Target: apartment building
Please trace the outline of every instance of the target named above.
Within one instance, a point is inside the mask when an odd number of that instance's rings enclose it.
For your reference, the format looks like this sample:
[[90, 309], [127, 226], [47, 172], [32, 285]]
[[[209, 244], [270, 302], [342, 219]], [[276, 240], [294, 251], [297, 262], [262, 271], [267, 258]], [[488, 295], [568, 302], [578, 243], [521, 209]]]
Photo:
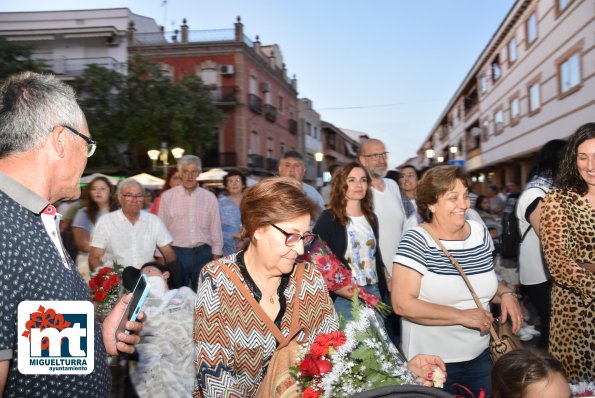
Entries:
[[461, 164], [481, 186], [492, 182], [501, 186], [514, 179], [524, 185], [536, 154], [544, 143], [552, 139], [569, 137], [580, 125], [595, 120], [595, 3], [591, 0], [517, 0], [453, 96], [419, 149], [417, 158], [412, 160], [420, 166], [441, 163]]
[[32, 58], [43, 59], [50, 69], [59, 77], [65, 80], [72, 80], [90, 64], [97, 64], [121, 73], [127, 73], [128, 48], [127, 33], [130, 22], [134, 24], [139, 32], [159, 30], [158, 26], [153, 19], [134, 14], [127, 8], [26, 12], [0, 12], [0, 36], [8, 41], [29, 46], [32, 50]]
[[303, 154], [306, 162], [306, 173], [303, 179], [317, 186], [322, 185], [320, 165], [324, 158], [322, 136], [321, 121], [320, 114], [314, 110], [312, 101], [307, 98], [300, 98], [298, 102], [299, 133], [298, 146], [298, 151]]
[[185, 19], [179, 30], [169, 33], [162, 30], [146, 33], [136, 33], [131, 25], [129, 40], [129, 55], [140, 54], [160, 63], [172, 79], [176, 80], [185, 75], [197, 75], [211, 88], [212, 98], [226, 116], [225, 122], [219, 127], [217, 152], [206, 156], [204, 160], [205, 166], [237, 167], [248, 168], [252, 173], [265, 175], [277, 173], [279, 156], [285, 151], [298, 148], [298, 116], [297, 79], [288, 77], [280, 47], [275, 44], [262, 46], [257, 35], [254, 42], [244, 34], [243, 24], [238, 16], [233, 29], [221, 29], [210, 31], [191, 31]]

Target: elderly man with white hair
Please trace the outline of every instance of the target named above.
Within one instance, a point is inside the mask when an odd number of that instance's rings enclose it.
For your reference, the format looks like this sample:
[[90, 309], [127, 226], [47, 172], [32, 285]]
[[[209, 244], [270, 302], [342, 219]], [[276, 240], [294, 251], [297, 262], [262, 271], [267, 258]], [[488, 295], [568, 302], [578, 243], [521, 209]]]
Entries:
[[88, 303], [89, 290], [60, 240], [59, 222], [61, 217], [51, 203], [79, 198], [80, 194], [79, 181], [89, 156], [95, 151], [96, 143], [91, 137], [84, 114], [77, 103], [73, 89], [53, 76], [27, 72], [5, 78], [0, 84], [0, 206], [2, 213], [0, 220], [0, 395], [6, 398], [31, 396], [56, 397], [74, 396], [105, 397], [110, 394], [111, 378], [105, 354], [115, 355], [119, 351], [134, 352], [134, 345], [140, 340], [137, 334], [142, 328], [141, 322], [128, 322], [126, 328], [136, 333], [131, 335], [121, 333], [114, 339], [116, 329], [130, 295], [119, 302], [101, 325], [96, 321], [86, 327], [94, 330], [94, 343], [88, 355], [94, 358], [94, 367], [90, 373], [52, 374], [27, 374], [19, 370], [21, 354], [27, 355], [28, 348], [19, 344], [18, 306], [23, 303], [37, 301], [58, 302], [62, 301]]
[[172, 234], [174, 240], [173, 247], [178, 259], [184, 268], [185, 278], [184, 285], [190, 287], [196, 292], [198, 280], [198, 275], [203, 265], [222, 256], [223, 250], [223, 240], [218, 201], [214, 194], [209, 191], [198, 186], [197, 179], [202, 169], [200, 157], [192, 155], [184, 155], [178, 162], [178, 170], [182, 181], [181, 185], [171, 188], [162, 194], [158, 215]]
[[123, 266], [131, 266], [137, 268], [148, 262], [154, 261], [154, 255], [156, 248], [162, 253], [164, 262], [171, 262], [177, 258], [171, 246], [173, 239], [162, 221], [156, 216], [142, 210], [144, 203], [144, 190], [141, 184], [132, 178], [124, 179], [119, 185], [117, 195], [121, 208], [104, 216], [98, 221], [92, 236], [91, 249], [89, 255], [89, 264], [91, 269], [95, 270], [102, 265], [111, 266], [116, 262]]

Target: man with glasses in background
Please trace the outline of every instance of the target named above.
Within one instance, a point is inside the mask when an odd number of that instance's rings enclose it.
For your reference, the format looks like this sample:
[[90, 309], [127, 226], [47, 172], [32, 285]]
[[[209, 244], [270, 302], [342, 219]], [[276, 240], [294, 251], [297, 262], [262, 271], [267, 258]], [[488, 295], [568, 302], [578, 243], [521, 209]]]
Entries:
[[126, 327], [135, 334], [119, 334], [117, 344], [114, 335], [129, 295], [119, 302], [101, 325], [96, 321], [88, 327], [94, 330], [94, 349], [94, 368], [90, 374], [27, 374], [19, 372], [17, 359], [21, 353], [18, 343], [18, 305], [27, 301], [62, 301], [89, 302], [89, 290], [60, 240], [59, 224], [61, 216], [52, 204], [62, 200], [73, 200], [80, 196], [79, 181], [89, 156], [95, 151], [96, 143], [91, 139], [85, 116], [77, 103], [73, 89], [53, 76], [27, 72], [5, 78], [0, 85], [0, 207], [2, 211], [0, 218], [0, 395], [7, 398], [32, 396], [55, 397], [73, 396], [102, 397], [110, 396], [111, 378], [105, 354], [116, 355], [119, 351], [132, 353], [140, 339], [137, 334], [143, 328], [140, 322], [129, 322]]
[[[369, 172], [372, 177], [370, 184], [374, 203], [374, 212], [377, 217], [379, 225], [379, 247], [385, 267], [385, 273], [388, 291], [390, 291], [393, 259], [400, 241], [406, 219], [399, 188], [395, 181], [385, 177], [388, 169], [388, 153], [383, 142], [377, 139], [369, 139], [360, 147], [359, 161]], [[399, 341], [397, 333], [399, 326], [399, 321], [395, 314], [391, 314], [392, 330], [388, 330], [390, 339], [397, 345]], [[390, 306], [390, 298], [383, 298]]]
[[139, 269], [142, 265], [153, 261], [156, 247], [164, 257], [158, 259], [167, 263], [176, 260], [176, 255], [171, 245], [173, 239], [161, 219], [154, 215], [142, 210], [144, 205], [144, 190], [141, 184], [131, 177], [122, 181], [118, 186], [117, 196], [122, 208], [100, 218], [93, 232], [89, 257], [89, 265], [92, 271], [102, 266], [112, 266], [115, 262], [124, 267], [131, 266]]
[[184, 285], [190, 287], [196, 292], [199, 272], [205, 264], [222, 256], [223, 250], [223, 240], [219, 209], [216, 196], [209, 191], [198, 186], [198, 177], [201, 171], [201, 161], [199, 157], [192, 155], [183, 155], [178, 162], [178, 170], [181, 178], [182, 184], [168, 190], [162, 194], [158, 215], [164, 222], [174, 239], [173, 246], [178, 259], [184, 268], [185, 276]]

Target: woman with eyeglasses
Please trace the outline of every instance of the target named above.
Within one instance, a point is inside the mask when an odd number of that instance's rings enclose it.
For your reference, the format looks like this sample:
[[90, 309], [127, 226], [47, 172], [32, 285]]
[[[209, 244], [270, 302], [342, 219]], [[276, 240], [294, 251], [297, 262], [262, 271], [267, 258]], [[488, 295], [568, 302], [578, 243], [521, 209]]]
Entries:
[[246, 186], [246, 177], [238, 170], [232, 169], [223, 177], [223, 184], [227, 194], [221, 194], [218, 199], [223, 239], [223, 255], [229, 255], [238, 251], [244, 247], [244, 242], [241, 238], [241, 229], [240, 206], [243, 194], [243, 191]]
[[[329, 208], [323, 211], [314, 228], [314, 233], [324, 240], [331, 250], [352, 273], [354, 280], [367, 291], [379, 297], [386, 297], [387, 290], [384, 272], [384, 266], [378, 245], [378, 221], [372, 209], [373, 205], [372, 195], [369, 188], [371, 177], [365, 168], [355, 161], [336, 170], [333, 176]], [[336, 311], [344, 317], [347, 321], [352, 319], [351, 311], [352, 305], [352, 288], [348, 286], [335, 291], [334, 306]]]
[[99, 218], [108, 213], [118, 209], [118, 204], [115, 195], [115, 189], [107, 178], [99, 176], [93, 179], [89, 184], [84, 192], [83, 207], [77, 211], [72, 224], [72, 229], [73, 237], [79, 252], [76, 258], [77, 267], [82, 277], [88, 281], [90, 277], [90, 271], [88, 259], [89, 255], [91, 240], [91, 235]]
[[338, 330], [336, 316], [323, 279], [315, 266], [308, 263], [295, 263], [314, 236], [310, 231], [310, 219], [317, 206], [303, 191], [300, 183], [290, 178], [273, 177], [245, 189], [240, 207], [242, 226], [242, 237], [250, 242], [245, 250], [206, 264], [199, 275], [194, 327], [195, 359], [197, 378], [194, 396], [205, 397], [219, 397], [224, 390], [227, 396], [250, 397], [255, 396], [280, 339], [288, 337], [291, 321], [299, 319], [301, 330], [296, 336], [297, 340], [312, 343], [317, 334]]

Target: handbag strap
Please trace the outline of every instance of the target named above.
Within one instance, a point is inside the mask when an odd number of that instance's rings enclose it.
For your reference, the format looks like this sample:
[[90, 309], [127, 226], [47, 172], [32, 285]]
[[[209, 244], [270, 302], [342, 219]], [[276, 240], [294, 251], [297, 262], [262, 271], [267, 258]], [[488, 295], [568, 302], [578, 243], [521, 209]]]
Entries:
[[[428, 228], [426, 223], [420, 225], [430, 236], [451, 262], [455, 267], [460, 274], [464, 281], [470, 291], [475, 303], [479, 309], [484, 310], [484, 308], [480, 300], [472, 286], [471, 283], [463, 270], [461, 266], [458, 262], [448, 251], [437, 236]], [[497, 333], [492, 324], [490, 326], [490, 333], [495, 340], [500, 340]]]
[[294, 275], [296, 280], [294, 299], [292, 303], [292, 317], [288, 335], [284, 336], [278, 327], [270, 318], [256, 300], [251, 292], [239, 278], [237, 274], [230, 269], [227, 265], [221, 261], [217, 260], [218, 264], [226, 275], [233, 283], [247, 301], [258, 316], [265, 324], [279, 343], [277, 349], [285, 347], [301, 330], [300, 323], [300, 305], [299, 294], [302, 283], [305, 264], [299, 263], [295, 265]]

